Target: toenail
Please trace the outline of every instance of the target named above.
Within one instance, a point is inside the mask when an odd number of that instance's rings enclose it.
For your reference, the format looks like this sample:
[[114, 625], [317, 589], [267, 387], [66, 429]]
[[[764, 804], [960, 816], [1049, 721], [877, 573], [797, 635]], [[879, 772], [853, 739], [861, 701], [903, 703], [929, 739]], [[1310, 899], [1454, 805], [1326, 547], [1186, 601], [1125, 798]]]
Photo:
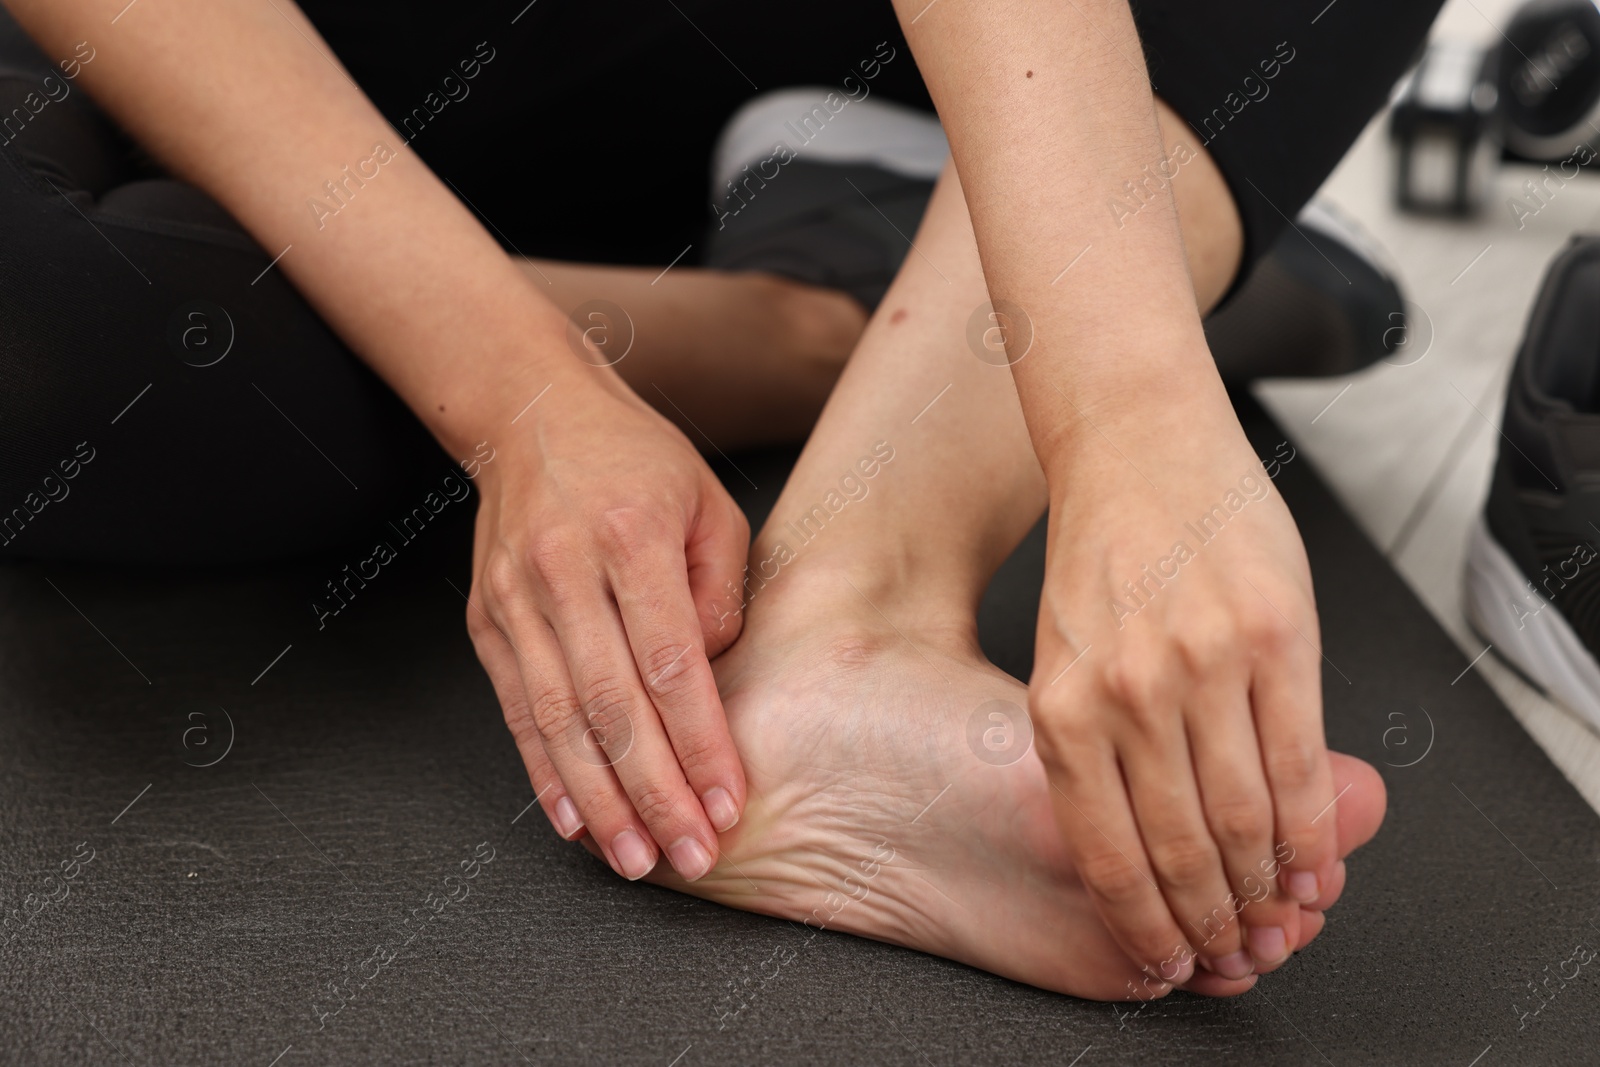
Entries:
[[719, 833], [728, 831], [739, 821], [740, 813], [730, 793], [725, 788], [718, 786], [707, 791], [702, 798], [702, 802], [709, 819], [714, 827]]
[[673, 866], [680, 875], [690, 881], [695, 881], [708, 872], [712, 865], [711, 858], [704, 846], [692, 837], [684, 837], [673, 843], [668, 850]]
[[558, 832], [563, 838], [570, 839], [582, 829], [584, 824], [571, 798], [564, 796], [556, 803], [553, 821]]
[[1254, 963], [1249, 953], [1241, 950], [1210, 962], [1210, 969], [1225, 978], [1236, 980], [1242, 979], [1253, 973]]
[[611, 850], [624, 877], [632, 881], [643, 877], [652, 870], [656, 862], [656, 856], [635, 830], [630, 828], [619, 833], [612, 841]]
[[1290, 875], [1288, 879], [1290, 893], [1300, 904], [1310, 904], [1316, 900], [1319, 895], [1317, 874], [1310, 872], [1295, 872]]
[[1283, 959], [1287, 953], [1287, 938], [1283, 928], [1275, 926], [1250, 928], [1248, 939], [1250, 952], [1258, 965], [1269, 965], [1277, 963]]

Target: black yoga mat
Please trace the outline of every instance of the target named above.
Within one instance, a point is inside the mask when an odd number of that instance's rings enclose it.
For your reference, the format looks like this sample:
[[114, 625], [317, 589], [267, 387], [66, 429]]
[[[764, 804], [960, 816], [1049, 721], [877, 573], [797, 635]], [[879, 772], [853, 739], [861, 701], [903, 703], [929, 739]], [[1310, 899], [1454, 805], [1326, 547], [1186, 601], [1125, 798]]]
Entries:
[[[1378, 764], [1390, 788], [1390, 815], [1378, 838], [1350, 861], [1350, 886], [1317, 943], [1251, 994], [1227, 1002], [1177, 995], [1137, 1012], [1050, 994], [915, 952], [825, 932], [780, 968], [769, 962], [802, 939], [793, 926], [616, 879], [580, 848], [561, 843], [539, 813], [462, 627], [470, 530], [459, 521], [426, 530], [320, 632], [308, 602], [356, 556], [333, 556], [245, 574], [140, 574], [60, 566], [0, 569], [0, 914], [0, 1062], [51, 1064], [613, 1063], [642, 1065], [868, 1063], [878, 1067], [959, 1064], [1418, 1064], [1593, 1063], [1600, 993], [1595, 863], [1600, 824], [1356, 528], [1300, 456], [1278, 474], [1310, 549], [1323, 615], [1327, 709], [1332, 744]], [[1026, 676], [1042, 554], [1037, 531], [999, 578], [984, 608], [986, 647], [1005, 668]], [[738, 463], [764, 490], [746, 503], [757, 514], [771, 503], [790, 456], [739, 456]], [[1270, 458], [1285, 436], [1248, 400], [1242, 409], [1259, 454]]]

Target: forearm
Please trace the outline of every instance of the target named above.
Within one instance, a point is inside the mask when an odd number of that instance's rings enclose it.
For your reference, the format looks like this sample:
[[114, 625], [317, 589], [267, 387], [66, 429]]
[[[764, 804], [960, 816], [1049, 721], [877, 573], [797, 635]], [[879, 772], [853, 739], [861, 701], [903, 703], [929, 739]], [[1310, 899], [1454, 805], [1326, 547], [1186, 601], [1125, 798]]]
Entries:
[[1224, 395], [1206, 350], [1170, 186], [1154, 189], [1133, 217], [1111, 211], [1113, 198], [1127, 198], [1124, 183], [1158, 172], [1165, 155], [1139, 41], [1126, 0], [1078, 0], [1070, 5], [1030, 0], [994, 0], [981, 6], [942, 4], [923, 11], [927, 0], [895, 0], [902, 22], [943, 120], [966, 194], [992, 300], [1020, 308], [1033, 324], [1033, 348], [1013, 368], [1031, 434], [1047, 473], [1063, 461], [1078, 462], [1097, 427], [1122, 426], [1135, 438], [1154, 429], [1153, 412]]
[[80, 82], [123, 127], [177, 175], [203, 189], [229, 211], [277, 261], [277, 265], [353, 350], [387, 380], [450, 449], [470, 451], [473, 428], [513, 404], [512, 413], [551, 381], [591, 373], [564, 355], [564, 316], [535, 290], [466, 209], [407, 146], [332, 58], [332, 54], [290, 0], [164, 0], [123, 9], [124, 0], [6, 0], [7, 6], [49, 55], [70, 55], [75, 42], [87, 39], [96, 49], [95, 61], [81, 70]]

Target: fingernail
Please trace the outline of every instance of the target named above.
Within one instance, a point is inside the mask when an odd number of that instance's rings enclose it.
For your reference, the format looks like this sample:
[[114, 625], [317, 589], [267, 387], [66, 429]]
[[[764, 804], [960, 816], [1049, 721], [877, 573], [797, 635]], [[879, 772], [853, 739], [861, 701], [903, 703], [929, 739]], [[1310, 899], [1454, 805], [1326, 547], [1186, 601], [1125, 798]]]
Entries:
[[718, 786], [707, 791], [702, 798], [704, 808], [713, 826], [719, 833], [728, 831], [739, 821], [740, 815], [731, 795], [725, 788]]
[[1310, 904], [1319, 897], [1318, 880], [1316, 874], [1312, 872], [1295, 872], [1290, 875], [1288, 880], [1290, 893], [1300, 904]]
[[690, 881], [695, 881], [708, 872], [712, 865], [711, 857], [703, 845], [692, 837], [684, 837], [673, 843], [668, 850], [674, 868], [681, 876]]
[[631, 881], [640, 879], [652, 870], [657, 860], [652, 850], [633, 829], [625, 829], [612, 840], [611, 850], [623, 875]]
[[[1154, 968], [1154, 976], [1159, 980], [1179, 987], [1191, 979], [1194, 973], [1196, 958], [1192, 952], [1184, 950], [1178, 954], [1163, 961]], [[1167, 973], [1168, 966], [1175, 968], [1172, 974]], [[1178, 956], [1182, 956], [1181, 963]]]
[[1287, 938], [1283, 928], [1275, 926], [1251, 928], [1248, 935], [1249, 950], [1257, 964], [1264, 965], [1275, 964], [1283, 959], [1287, 951]]
[[1210, 962], [1210, 969], [1223, 977], [1233, 980], [1243, 979], [1253, 973], [1254, 964], [1250, 954], [1242, 950]]
[[1196, 966], [1195, 957], [1191, 954], [1184, 959], [1176, 976], [1171, 980], [1173, 985], [1180, 986], [1186, 983], [1193, 977]]
[[583, 822], [575, 806], [570, 797], [564, 796], [556, 803], [553, 821], [558, 832], [563, 838], [570, 839], [583, 828]]

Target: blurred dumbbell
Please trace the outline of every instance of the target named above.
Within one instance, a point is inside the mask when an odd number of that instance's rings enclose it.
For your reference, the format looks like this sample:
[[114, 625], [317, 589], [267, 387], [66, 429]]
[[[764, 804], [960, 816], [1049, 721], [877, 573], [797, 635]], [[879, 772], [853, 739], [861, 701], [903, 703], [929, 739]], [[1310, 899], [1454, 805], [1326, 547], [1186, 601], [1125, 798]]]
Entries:
[[1595, 159], [1600, 140], [1600, 4], [1595, 0], [1528, 0], [1511, 18], [1494, 48], [1486, 50], [1450, 41], [1431, 44], [1417, 68], [1397, 89], [1389, 128], [1396, 145], [1396, 200], [1404, 210], [1467, 215], [1482, 204], [1501, 153], [1537, 163], [1562, 164], [1566, 177]]
[[1512, 153], [1539, 162], [1555, 162], [1569, 159], [1579, 147], [1600, 144], [1600, 7], [1592, 0], [1531, 0], [1520, 8], [1504, 29], [1504, 41], [1498, 49], [1499, 110], [1502, 115], [1505, 145]]
[[1392, 100], [1389, 132], [1395, 147], [1395, 187], [1397, 204], [1405, 211], [1465, 215], [1476, 211], [1483, 203], [1502, 151], [1501, 117], [1498, 106], [1502, 95], [1496, 83], [1497, 57], [1495, 51], [1456, 42], [1430, 43], [1420, 63], [1398, 86]]

